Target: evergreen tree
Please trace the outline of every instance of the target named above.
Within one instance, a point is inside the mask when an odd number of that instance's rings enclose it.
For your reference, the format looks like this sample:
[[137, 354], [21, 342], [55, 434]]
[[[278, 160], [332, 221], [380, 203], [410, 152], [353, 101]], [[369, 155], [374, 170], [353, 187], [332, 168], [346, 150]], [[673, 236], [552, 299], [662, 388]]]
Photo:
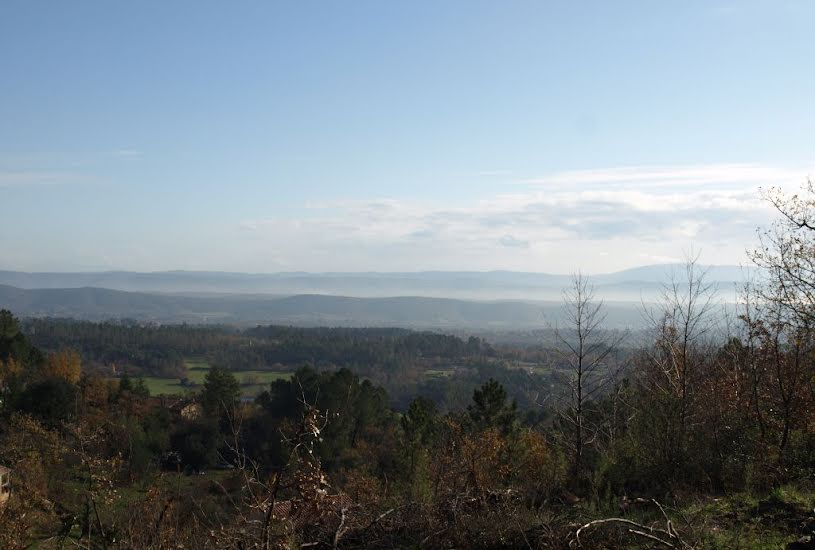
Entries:
[[223, 419], [233, 411], [241, 393], [240, 386], [235, 376], [229, 371], [222, 367], [214, 366], [208, 372], [205, 378], [203, 390], [201, 394], [201, 403], [205, 413], [209, 418], [218, 419]]
[[507, 404], [507, 395], [503, 386], [491, 377], [489, 381], [473, 392], [473, 403], [467, 407], [468, 414], [475, 428], [479, 430], [490, 428], [498, 428], [505, 433], [511, 431], [517, 412], [517, 405], [515, 401]]

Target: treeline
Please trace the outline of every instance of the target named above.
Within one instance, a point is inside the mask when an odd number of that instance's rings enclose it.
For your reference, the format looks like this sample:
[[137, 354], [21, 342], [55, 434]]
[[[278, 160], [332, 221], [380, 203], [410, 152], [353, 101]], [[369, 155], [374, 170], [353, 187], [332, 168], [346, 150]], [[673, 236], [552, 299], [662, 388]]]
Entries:
[[115, 365], [134, 374], [173, 377], [185, 376], [183, 364], [184, 357], [203, 355], [213, 348], [230, 345], [233, 339], [231, 330], [224, 328], [194, 327], [182, 325], [145, 325], [132, 322], [105, 322], [99, 323], [66, 319], [35, 319], [27, 319], [22, 326], [23, 331], [36, 347], [51, 351], [68, 348], [78, 351], [89, 368]]
[[348, 366], [354, 363], [379, 363], [400, 358], [439, 358], [451, 360], [459, 358], [494, 354], [492, 348], [484, 341], [476, 337], [465, 339], [440, 333], [392, 328], [306, 328], [267, 326], [247, 330], [245, 335], [280, 344], [277, 350], [266, 352], [281, 362], [291, 363], [326, 360], [341, 366]]
[[54, 319], [29, 319], [24, 324], [24, 330], [35, 345], [49, 351], [68, 347], [78, 350], [88, 364], [107, 365], [115, 364], [130, 369], [132, 374], [177, 377], [185, 357], [204, 357], [212, 364], [235, 370], [261, 369], [276, 366], [297, 366], [308, 363], [320, 366], [353, 367], [360, 371], [371, 371], [415, 361], [444, 359], [451, 360], [494, 355], [494, 350], [481, 339], [472, 337], [466, 340], [453, 336], [429, 332], [416, 332], [404, 329], [354, 328], [308, 328], [267, 326], [241, 331], [227, 327], [195, 327], [183, 325], [150, 326], [133, 323], [100, 323]]
[[[308, 328], [277, 326], [261, 326], [242, 331], [227, 327], [197, 327], [182, 325], [151, 326], [125, 322], [108, 323], [55, 319], [29, 319], [22, 323], [23, 331], [35, 346], [52, 351], [70, 349], [80, 352], [86, 370], [95, 370], [109, 377], [111, 365], [135, 378], [141, 376], [186, 377], [184, 358], [203, 358], [212, 365], [234, 371], [260, 369], [293, 370], [307, 364], [319, 370], [346, 368], [386, 389], [395, 408], [403, 411], [415, 396], [425, 396], [435, 401], [442, 410], [453, 410], [466, 406], [474, 389], [490, 377], [500, 380], [510, 394], [527, 409], [535, 410], [534, 404], [558, 389], [554, 369], [558, 369], [557, 356], [551, 347], [535, 353], [535, 360], [548, 366], [551, 370], [507, 369], [502, 366], [504, 359], [520, 356], [521, 352], [504, 347], [499, 353], [482, 339], [395, 328]], [[435, 367], [444, 368], [435, 376], [427, 376]]]

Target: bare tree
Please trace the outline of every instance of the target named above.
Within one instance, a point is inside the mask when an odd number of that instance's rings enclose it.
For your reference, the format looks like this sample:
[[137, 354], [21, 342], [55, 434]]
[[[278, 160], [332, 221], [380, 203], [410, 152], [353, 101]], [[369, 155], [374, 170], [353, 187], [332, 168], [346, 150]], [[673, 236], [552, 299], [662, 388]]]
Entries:
[[763, 314], [762, 308], [763, 302], [755, 284], [750, 282], [743, 286], [739, 318], [742, 328], [742, 333], [739, 338], [742, 343], [742, 353], [732, 359], [734, 370], [747, 383], [737, 384], [737, 387], [747, 387], [741, 400], [746, 402], [744, 412], [752, 416], [752, 420], [758, 425], [760, 436], [763, 441], [766, 437], [766, 422], [762, 411], [764, 398], [762, 389], [764, 384], [764, 371], [763, 364], [758, 358], [762, 345], [761, 338], [763, 334], [762, 325], [760, 320]]
[[[762, 338], [770, 343], [770, 348], [781, 350], [772, 359], [772, 377], [775, 382], [776, 410], [784, 411], [784, 416], [791, 420], [797, 402], [802, 398], [801, 391], [808, 386], [810, 400], [815, 400], [815, 380], [810, 350], [815, 324], [815, 183], [808, 179], [798, 193], [788, 194], [776, 187], [764, 191], [763, 196], [781, 215], [770, 227], [759, 233], [760, 246], [749, 255], [754, 263], [765, 270], [768, 276], [759, 290], [768, 312], [763, 322], [755, 325], [763, 331]], [[786, 444], [790, 422], [785, 420], [781, 448], [782, 452]], [[778, 337], [783, 332], [783, 339]]]
[[756, 392], [764, 404], [760, 419], [762, 437], [767, 435], [767, 421], [775, 433], [772, 438], [779, 451], [779, 460], [783, 461], [791, 431], [801, 420], [799, 412], [805, 405], [809, 397], [806, 392], [808, 375], [812, 362], [812, 330], [804, 321], [777, 301], [766, 301], [761, 317], [753, 322], [752, 329], [756, 334], [760, 345], [755, 351], [753, 360], [761, 371], [761, 376], [755, 378], [759, 383]]
[[[713, 286], [705, 281], [706, 271], [698, 267], [698, 254], [687, 259], [681, 272], [672, 274], [671, 282], [665, 286], [659, 310], [645, 312], [654, 329], [656, 336], [654, 344], [645, 354], [645, 373], [642, 381], [646, 386], [646, 393], [656, 397], [661, 406], [655, 435], [660, 441], [656, 448], [661, 452], [666, 463], [675, 465], [681, 462], [686, 455], [689, 432], [697, 417], [699, 407], [697, 392], [706, 375], [706, 365], [711, 356], [709, 337], [715, 326], [713, 311], [715, 307]], [[653, 416], [657, 415], [655, 410], [640, 412]]]
[[778, 188], [771, 188], [762, 192], [763, 196], [781, 215], [769, 228], [759, 232], [760, 247], [749, 254], [755, 264], [767, 270], [769, 278], [765, 286], [764, 299], [781, 304], [810, 326], [815, 324], [815, 184], [809, 179], [802, 187], [800, 193], [788, 195]]
[[565, 382], [568, 389], [567, 405], [562, 411], [562, 416], [571, 435], [568, 439], [572, 453], [572, 469], [575, 480], [579, 480], [583, 473], [585, 448], [595, 442], [598, 432], [596, 424], [589, 419], [591, 404], [595, 399], [616, 377], [618, 366], [609, 364], [609, 360], [624, 337], [625, 333], [612, 333], [603, 327], [606, 317], [602, 300], [595, 300], [594, 289], [586, 277], [578, 273], [573, 275], [571, 285], [563, 293], [564, 328], [555, 327], [555, 335], [561, 346], [562, 357], [567, 367]]

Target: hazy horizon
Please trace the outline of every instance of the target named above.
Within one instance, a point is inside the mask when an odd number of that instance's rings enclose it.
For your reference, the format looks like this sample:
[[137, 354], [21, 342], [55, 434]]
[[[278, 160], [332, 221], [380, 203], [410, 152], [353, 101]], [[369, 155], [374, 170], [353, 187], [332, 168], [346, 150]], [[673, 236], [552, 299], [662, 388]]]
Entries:
[[[303, 270], [281, 271], [244, 271], [169, 269], [143, 271], [113, 268], [101, 270], [69, 270], [65, 269], [47, 270], [26, 270], [6, 268], [0, 264], [0, 272], [13, 272], [31, 274], [83, 274], [106, 273], [158, 274], [189, 273], [258, 276], [289, 275], [364, 275], [368, 274], [389, 275], [408, 274], [412, 275], [427, 274], [498, 274], [503, 273], [525, 275], [548, 275], [562, 277], [569, 277], [579, 273], [589, 277], [617, 274], [625, 272], [656, 268], [674, 268], [684, 266], [690, 258], [671, 262], [636, 265], [632, 267], [614, 271], [602, 272], [588, 272], [581, 270], [576, 270], [568, 272], [555, 272], [543, 270], [533, 271], [526, 271], [502, 269], [458, 270], [436, 270], [432, 269], [397, 271], [376, 269], [366, 270], [334, 271], [309, 271]], [[758, 269], [745, 261], [745, 264], [698, 264], [700, 270], [711, 269]]]
[[813, 3], [718, 0], [667, 6], [646, 2], [567, 4], [524, 2], [445, 2], [308, 4], [260, 3], [232, 6], [203, 2], [112, 4], [99, 1], [49, 4], [10, 2], [0, 7], [0, 65], [6, 84], [0, 91], [0, 255], [4, 269], [27, 271], [174, 270], [249, 272], [483, 271], [493, 270], [602, 273], [679, 260], [693, 247], [703, 263], [744, 264], [758, 228], [773, 220], [772, 208], [760, 199], [758, 188], [777, 185], [789, 190], [806, 181], [815, 163], [809, 143], [815, 123], [810, 97], [815, 74], [804, 70], [815, 52], [808, 37], [815, 10]]

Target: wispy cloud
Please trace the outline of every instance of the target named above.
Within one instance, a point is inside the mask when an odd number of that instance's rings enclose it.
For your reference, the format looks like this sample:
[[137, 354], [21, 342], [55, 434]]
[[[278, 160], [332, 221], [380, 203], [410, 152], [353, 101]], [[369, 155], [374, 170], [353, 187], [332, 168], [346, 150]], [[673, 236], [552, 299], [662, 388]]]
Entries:
[[0, 174], [0, 187], [22, 186], [43, 185], [58, 185], [76, 183], [82, 181], [81, 175], [73, 173], [65, 172], [29, 171], [2, 171]]
[[[569, 185], [574, 186], [606, 186], [610, 185], [631, 187], [644, 186], [652, 188], [681, 186], [728, 185], [743, 185], [753, 183], [761, 183], [765, 185], [787, 184], [801, 180], [802, 169], [782, 168], [756, 164], [742, 163], [718, 164], [687, 166], [633, 166], [586, 170], [566, 171], [539, 177], [520, 180], [519, 183], [532, 185], [555, 186]], [[803, 175], [810, 171], [812, 167], [804, 168]]]
[[528, 189], [496, 195], [487, 200], [444, 205], [415, 201], [388, 199], [310, 204], [313, 216], [298, 219], [278, 218], [246, 221], [241, 225], [269, 246], [295, 259], [293, 263], [307, 262], [306, 253], [312, 258], [342, 257], [369, 266], [382, 262], [396, 262], [400, 269], [431, 263], [438, 268], [533, 268], [569, 271], [579, 266], [580, 256], [603, 257], [610, 265], [593, 268], [615, 268], [642, 264], [642, 258], [675, 260], [691, 245], [713, 253], [712, 263], [739, 262], [752, 243], [756, 227], [770, 222], [773, 210], [759, 197], [758, 186], [798, 184], [806, 178], [808, 171], [741, 164], [718, 164], [706, 166], [674, 167], [629, 167], [558, 173], [528, 181]]
[[140, 150], [123, 148], [109, 151], [81, 152], [38, 151], [0, 151], [0, 187], [13, 187], [51, 185], [93, 184], [100, 182], [99, 167], [132, 161], [142, 158], [143, 154]]

